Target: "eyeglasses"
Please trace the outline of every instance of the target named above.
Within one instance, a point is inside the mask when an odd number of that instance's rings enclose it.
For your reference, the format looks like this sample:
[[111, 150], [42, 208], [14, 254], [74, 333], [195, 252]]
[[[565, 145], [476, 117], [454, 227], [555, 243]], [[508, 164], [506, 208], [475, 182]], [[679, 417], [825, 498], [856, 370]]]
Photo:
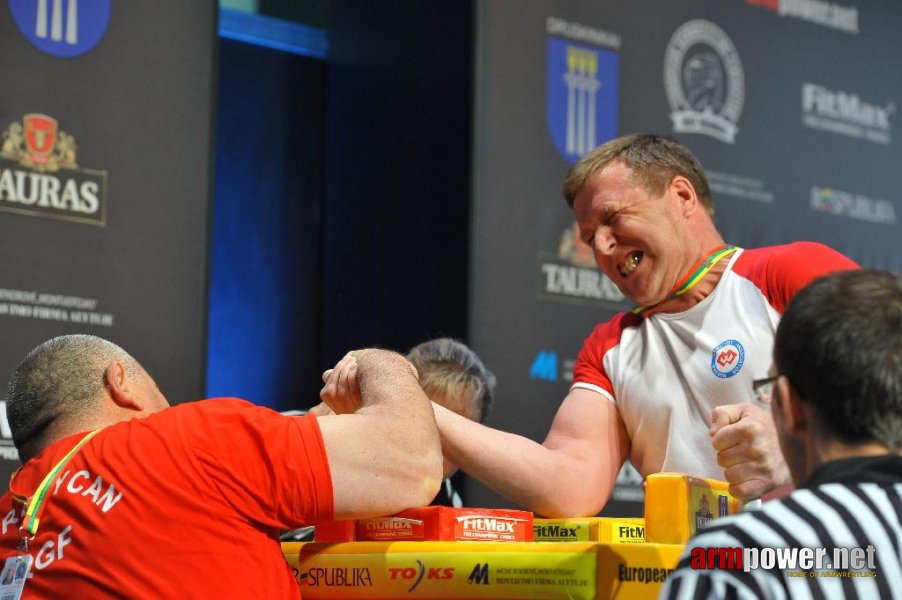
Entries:
[[773, 376], [765, 378], [753, 380], [752, 387], [758, 401], [767, 404], [771, 403], [774, 384], [777, 379], [783, 375], [781, 373]]

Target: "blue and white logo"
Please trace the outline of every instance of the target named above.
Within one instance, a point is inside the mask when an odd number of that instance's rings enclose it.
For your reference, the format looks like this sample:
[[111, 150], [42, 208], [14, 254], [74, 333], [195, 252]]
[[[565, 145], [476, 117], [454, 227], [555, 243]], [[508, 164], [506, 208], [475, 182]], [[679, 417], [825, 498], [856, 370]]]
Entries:
[[616, 137], [618, 113], [618, 79], [619, 57], [616, 52], [555, 37], [548, 36], [547, 101], [546, 119], [555, 147], [564, 159], [571, 164], [603, 142]]
[[79, 56], [93, 49], [103, 37], [110, 21], [112, 0], [8, 0], [12, 15], [18, 27], [28, 40], [39, 49], [54, 56], [68, 58]]
[[553, 382], [558, 380], [558, 358], [556, 352], [540, 350], [537, 354], [533, 362], [530, 367], [529, 377], [532, 379], [539, 379]]
[[716, 24], [701, 18], [682, 24], [673, 35], [666, 50], [664, 65], [664, 84], [671, 111], [674, 131], [681, 133], [705, 134], [728, 144], [734, 143], [738, 130], [737, 124], [743, 108], [745, 93], [745, 80], [741, 59], [729, 36]]
[[722, 378], [730, 378], [737, 374], [741, 369], [743, 365], [745, 352], [741, 342], [731, 339], [725, 341], [720, 344], [713, 350], [711, 358], [711, 368], [715, 376]]

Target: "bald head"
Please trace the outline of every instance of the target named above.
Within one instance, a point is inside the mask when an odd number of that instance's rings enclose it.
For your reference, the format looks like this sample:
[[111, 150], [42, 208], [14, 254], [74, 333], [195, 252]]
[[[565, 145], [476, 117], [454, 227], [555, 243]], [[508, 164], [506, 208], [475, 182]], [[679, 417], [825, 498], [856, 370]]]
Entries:
[[45, 437], [49, 430], [63, 423], [77, 421], [93, 411], [104, 390], [107, 368], [114, 363], [121, 364], [127, 376], [137, 383], [146, 378], [145, 372], [134, 358], [117, 345], [98, 337], [87, 335], [67, 335], [54, 338], [39, 345], [21, 361], [9, 382], [6, 400], [7, 415], [14, 441], [24, 461], [45, 445]]

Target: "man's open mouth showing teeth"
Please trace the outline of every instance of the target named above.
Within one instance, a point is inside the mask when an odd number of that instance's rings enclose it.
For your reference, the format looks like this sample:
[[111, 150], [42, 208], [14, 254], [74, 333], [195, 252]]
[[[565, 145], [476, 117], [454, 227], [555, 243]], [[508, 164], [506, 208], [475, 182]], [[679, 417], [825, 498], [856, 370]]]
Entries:
[[627, 277], [637, 268], [643, 257], [643, 252], [639, 251], [635, 251], [629, 256], [624, 264], [619, 269], [620, 273], [623, 277]]

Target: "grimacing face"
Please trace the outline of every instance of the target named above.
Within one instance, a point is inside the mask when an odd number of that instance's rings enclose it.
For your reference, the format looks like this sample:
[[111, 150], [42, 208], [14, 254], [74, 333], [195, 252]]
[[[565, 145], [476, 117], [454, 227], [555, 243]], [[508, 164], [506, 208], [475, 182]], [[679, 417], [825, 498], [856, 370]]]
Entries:
[[624, 295], [640, 305], [652, 305], [665, 300], [674, 286], [698, 259], [687, 225], [683, 217], [681, 199], [670, 184], [660, 197], [654, 197], [632, 177], [632, 170], [621, 162], [615, 161], [607, 165], [591, 176], [575, 197], [573, 207], [582, 240], [592, 248], [596, 262], [603, 273], [615, 283]]

